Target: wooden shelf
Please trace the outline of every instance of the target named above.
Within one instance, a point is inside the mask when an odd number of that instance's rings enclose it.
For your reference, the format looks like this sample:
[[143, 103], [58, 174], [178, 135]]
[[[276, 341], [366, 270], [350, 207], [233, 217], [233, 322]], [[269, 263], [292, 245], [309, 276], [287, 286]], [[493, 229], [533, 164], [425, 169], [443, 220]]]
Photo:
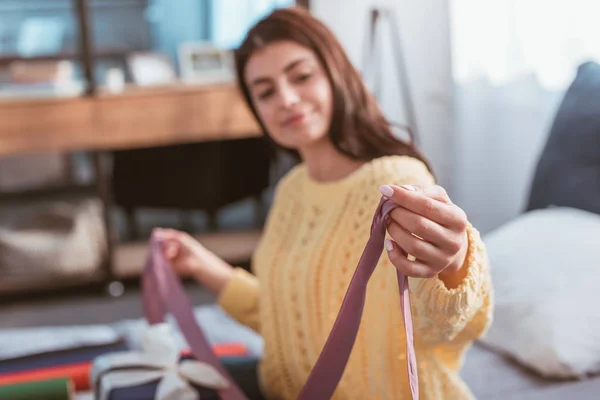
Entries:
[[[235, 265], [249, 262], [259, 241], [261, 234], [260, 230], [244, 231], [224, 232], [200, 234], [195, 236], [205, 247], [229, 263]], [[114, 274], [116, 279], [124, 279], [138, 277], [141, 273], [147, 255], [148, 247], [148, 242], [129, 242], [115, 245], [114, 264]]]
[[[65, 52], [33, 56], [25, 56], [18, 54], [0, 54], [0, 67], [18, 61], [50, 61], [73, 60], [78, 60], [82, 57], [77, 51], [67, 51]], [[94, 58], [125, 58], [132, 50], [118, 49], [108, 49], [106, 50], [100, 50], [93, 53]]]
[[160, 87], [128, 87], [124, 92], [116, 94], [101, 90], [98, 94], [90, 97], [0, 99], [0, 155], [49, 152], [63, 152], [83, 150], [100, 150], [156, 146], [174, 144], [253, 137], [262, 135], [259, 127], [234, 84], [202, 85], [191, 85], [179, 84]]
[[[85, 6], [96, 7], [118, 3], [123, 6], [125, 0], [111, 1], [64, 0], [65, 5], [77, 12], [77, 25], [80, 42], [77, 50], [35, 57], [22, 57], [16, 54], [0, 55], [0, 66], [19, 60], [81, 60], [85, 82], [85, 95], [70, 93], [60, 97], [38, 92], [38, 97], [0, 98], [0, 157], [7, 155], [91, 151], [95, 157], [97, 191], [107, 209], [110, 209], [110, 177], [103, 168], [104, 151], [256, 137], [263, 134], [235, 84], [195, 85], [178, 84], [156, 87], [127, 86], [122, 93], [112, 93], [98, 86], [94, 78], [94, 61], [98, 59], [126, 57], [129, 52], [118, 49], [93, 50], [89, 19]], [[199, 235], [199, 240], [208, 248], [232, 264], [245, 263], [249, 260], [260, 237], [260, 231], [246, 231]], [[100, 272], [101, 277], [118, 278], [138, 276], [147, 251], [147, 243], [115, 243], [109, 239], [109, 258]], [[111, 231], [109, 218], [105, 215], [106, 228]], [[128, 0], [127, 3], [135, 3], [142, 0]]]
[[[41, 275], [30, 279], [24, 279], [20, 277], [10, 277], [4, 276], [0, 281], [0, 300], [12, 296], [17, 296], [21, 294], [57, 290], [76, 287], [95, 286], [106, 282], [105, 271], [99, 270], [91, 273], [72, 274], [58, 279], [54, 276], [50, 277]], [[257, 230], [252, 231], [226, 232], [220, 233], [195, 235], [206, 247], [232, 265], [246, 264], [250, 259], [260, 237], [261, 232]], [[134, 280], [139, 279], [147, 255], [148, 247], [148, 242], [120, 243], [115, 248], [114, 257], [114, 279], [125, 280]]]
[[106, 278], [104, 271], [100, 270], [94, 273], [71, 274], [67, 276], [41, 276], [22, 278], [24, 277], [9, 277], [3, 276], [0, 282], [0, 299], [4, 299], [5, 297], [25, 294], [25, 296], [36, 292], [52, 290], [63, 290], [66, 288], [89, 285], [97, 285], [105, 282]]
[[87, 184], [66, 183], [62, 184], [57, 184], [37, 189], [33, 189], [21, 190], [13, 192], [12, 191], [0, 192], [0, 201], [11, 201], [28, 200], [34, 198], [48, 198], [56, 196], [66, 197], [67, 196], [77, 196], [88, 195], [97, 191], [97, 186], [93, 183]]

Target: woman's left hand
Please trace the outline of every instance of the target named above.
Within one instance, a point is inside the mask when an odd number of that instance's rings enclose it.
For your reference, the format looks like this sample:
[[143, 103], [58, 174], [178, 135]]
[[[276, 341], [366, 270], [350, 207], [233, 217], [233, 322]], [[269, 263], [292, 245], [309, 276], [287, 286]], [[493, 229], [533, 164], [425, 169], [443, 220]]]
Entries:
[[[436, 185], [421, 187], [407, 185], [401, 186], [387, 185], [380, 188], [380, 192], [386, 197], [400, 206], [393, 210], [390, 215], [391, 219], [387, 229], [391, 240], [386, 238], [386, 246], [390, 260], [396, 268], [408, 276], [422, 278], [430, 278], [438, 276], [449, 286], [456, 287], [464, 277], [462, 269], [468, 249], [468, 241], [467, 230], [468, 222], [465, 212], [460, 208], [452, 203], [444, 189]], [[406, 257], [412, 255], [414, 260]]]

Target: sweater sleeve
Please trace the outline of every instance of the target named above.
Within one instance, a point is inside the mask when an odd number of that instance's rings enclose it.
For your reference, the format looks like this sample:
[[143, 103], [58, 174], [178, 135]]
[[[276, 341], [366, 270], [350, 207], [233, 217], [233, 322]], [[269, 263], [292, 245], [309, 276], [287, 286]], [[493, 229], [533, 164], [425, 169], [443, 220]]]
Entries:
[[491, 320], [491, 286], [489, 274], [489, 264], [484, 246], [479, 234], [476, 229], [469, 225], [468, 229], [469, 247], [463, 268], [467, 268], [467, 275], [458, 287], [451, 289], [446, 288], [445, 284], [437, 277], [426, 279], [410, 278], [412, 305], [415, 315], [415, 336], [420, 340], [433, 345], [458, 340], [462, 342], [474, 340], [481, 335]]
[[[413, 323], [416, 340], [433, 345], [455, 341], [471, 341], [481, 335], [491, 320], [491, 282], [489, 274], [489, 264], [485, 247], [477, 230], [469, 223], [467, 230], [469, 245], [463, 268], [468, 268], [466, 276], [458, 287], [449, 290], [438, 277], [426, 279], [409, 278], [411, 301], [414, 317]], [[429, 185], [436, 182], [423, 163], [416, 160], [412, 160], [396, 170], [388, 168], [381, 179], [388, 183], [398, 185], [408, 184], [417, 185]], [[383, 257], [387, 257], [384, 251]]]
[[218, 302], [222, 309], [233, 318], [242, 324], [257, 332], [260, 332], [259, 313], [259, 285], [258, 278], [245, 270], [240, 268], [236, 268], [234, 277], [228, 282], [219, 295]]

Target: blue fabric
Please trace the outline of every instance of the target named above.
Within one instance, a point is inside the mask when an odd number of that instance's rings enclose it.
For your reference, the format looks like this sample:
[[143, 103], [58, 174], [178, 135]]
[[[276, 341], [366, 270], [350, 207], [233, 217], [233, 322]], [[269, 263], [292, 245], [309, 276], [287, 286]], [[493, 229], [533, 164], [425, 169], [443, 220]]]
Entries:
[[567, 91], [557, 113], [546, 144], [538, 163], [533, 180], [526, 211], [554, 206], [570, 207], [600, 214], [600, 65], [594, 62], [586, 62], [579, 67], [575, 79]]

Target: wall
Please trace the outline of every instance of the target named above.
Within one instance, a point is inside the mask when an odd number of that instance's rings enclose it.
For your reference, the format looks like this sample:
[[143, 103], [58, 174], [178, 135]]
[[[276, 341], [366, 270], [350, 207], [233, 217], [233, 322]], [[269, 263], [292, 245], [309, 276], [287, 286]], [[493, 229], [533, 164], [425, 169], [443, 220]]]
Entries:
[[[405, 56], [410, 85], [413, 94], [421, 139], [421, 147], [431, 161], [439, 181], [451, 192], [453, 183], [450, 179], [453, 165], [450, 152], [447, 150], [451, 139], [453, 123], [453, 88], [451, 68], [448, 11], [447, 0], [433, 0], [381, 2], [370, 0], [311, 0], [311, 11], [329, 26], [339, 38], [355, 65], [361, 69], [362, 54], [370, 8], [375, 5], [396, 4], [397, 18]], [[406, 124], [396, 74], [391, 44], [388, 40], [384, 44], [383, 73], [384, 91], [381, 98], [381, 105], [390, 120]]]

